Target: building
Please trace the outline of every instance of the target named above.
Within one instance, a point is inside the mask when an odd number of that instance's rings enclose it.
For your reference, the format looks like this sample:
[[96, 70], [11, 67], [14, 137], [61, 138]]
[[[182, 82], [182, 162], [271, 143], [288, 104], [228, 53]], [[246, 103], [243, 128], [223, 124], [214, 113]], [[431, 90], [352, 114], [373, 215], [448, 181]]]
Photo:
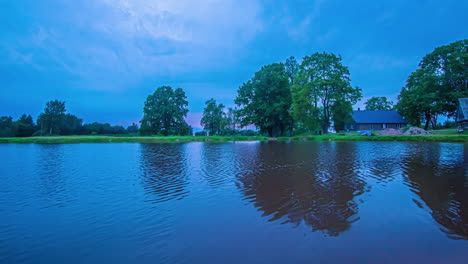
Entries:
[[468, 129], [468, 98], [459, 98], [458, 100], [459, 104], [458, 105], [456, 117], [456, 122], [460, 125], [458, 126], [464, 129]]
[[362, 110], [353, 111], [355, 112], [352, 114], [353, 122], [347, 123], [344, 128], [349, 131], [354, 131], [371, 130], [371, 131], [384, 129], [389, 128], [399, 129], [407, 125], [407, 121], [399, 114], [393, 110]]

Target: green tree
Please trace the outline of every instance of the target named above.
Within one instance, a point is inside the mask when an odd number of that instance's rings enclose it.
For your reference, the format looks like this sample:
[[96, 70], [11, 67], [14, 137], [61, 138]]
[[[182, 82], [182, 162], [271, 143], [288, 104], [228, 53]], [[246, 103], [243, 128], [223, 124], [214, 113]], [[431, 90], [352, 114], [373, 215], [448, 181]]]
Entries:
[[432, 52], [424, 57], [418, 66], [425, 71], [424, 73], [434, 78], [434, 86], [437, 82], [438, 90], [438, 96], [437, 104], [442, 112], [449, 117], [453, 117], [456, 112], [458, 102], [458, 98], [464, 97], [468, 97], [468, 39], [452, 42], [451, 44], [438, 47]]
[[27, 137], [32, 136], [35, 131], [35, 125], [33, 119], [30, 115], [23, 114], [16, 122], [16, 136], [19, 137]]
[[220, 135], [224, 130], [225, 125], [225, 121], [224, 104], [217, 104], [215, 99], [211, 98], [211, 99], [205, 102], [205, 107], [203, 111], [203, 115], [201, 119], [201, 123], [204, 129], [204, 130], [208, 131], [210, 135]]
[[186, 135], [191, 133], [191, 127], [185, 122], [185, 118], [188, 112], [188, 102], [185, 93], [181, 88], [173, 89], [169, 86], [162, 86], [157, 88], [155, 92], [147, 97], [143, 111], [144, 115], [141, 121], [141, 132], [144, 134], [158, 134], [160, 133], [166, 136], [169, 135]]
[[326, 134], [327, 133], [332, 121], [342, 122], [349, 119], [352, 112], [351, 106], [357, 102], [362, 96], [360, 88], [351, 86], [351, 82], [348, 68], [342, 64], [342, 58], [333, 53], [323, 53], [315, 53], [310, 56], [304, 57], [294, 84], [291, 89], [293, 98], [292, 111], [295, 120], [303, 124], [312, 131], [320, 126]]
[[393, 107], [393, 103], [392, 101], [388, 101], [387, 97], [383, 96], [385, 97], [373, 97], [369, 99], [365, 102], [366, 108], [364, 109], [369, 110], [391, 110]]
[[352, 121], [352, 116], [349, 114], [353, 112], [352, 105], [349, 101], [342, 100], [338, 100], [332, 107], [332, 118], [334, 125], [335, 130], [338, 131], [343, 131], [345, 127], [345, 124]]
[[458, 98], [464, 97], [468, 97], [468, 40], [463, 40], [439, 47], [422, 59], [417, 70], [410, 75], [398, 98], [397, 110], [413, 125], [420, 126], [424, 121], [424, 128], [428, 129], [431, 124], [434, 129], [437, 123], [437, 117], [441, 115], [449, 117], [453, 117], [456, 110]]
[[138, 125], [136, 123], [132, 123], [132, 125], [128, 126], [127, 129], [126, 129], [129, 134], [137, 134], [139, 130]]
[[92, 135], [99, 134], [126, 134], [128, 133], [126, 129], [122, 126], [116, 125], [113, 126], [108, 123], [102, 123], [94, 122], [92, 123], [83, 125], [83, 129], [85, 134], [94, 134]]
[[84, 134], [83, 121], [83, 120], [74, 115], [68, 113], [64, 116], [60, 131], [61, 136], [62, 135], [75, 135]]
[[292, 119], [289, 112], [291, 104], [291, 96], [288, 78], [286, 74], [284, 65], [280, 63], [274, 63], [263, 67], [255, 73], [252, 79], [243, 84], [238, 90], [238, 95], [235, 102], [239, 108], [237, 113], [242, 127], [253, 123], [259, 129], [261, 133], [266, 133], [270, 136], [281, 136], [286, 134], [292, 127]]
[[49, 135], [58, 134], [60, 133], [60, 130], [64, 120], [66, 111], [65, 102], [57, 100], [53, 100], [48, 102], [47, 103], [43, 113], [41, 113], [38, 119], [38, 124], [41, 128], [41, 134], [48, 133]]
[[286, 61], [284, 65], [286, 74], [291, 85], [294, 83], [294, 80], [299, 70], [299, 66], [294, 56], [290, 56]]
[[237, 114], [237, 110], [234, 108], [228, 108], [227, 111], [225, 118], [226, 128], [225, 128], [228, 134], [235, 134], [238, 126], [239, 122]]
[[4, 116], [0, 117], [0, 137], [14, 137], [16, 133], [16, 127], [14, 122], [13, 121], [12, 117], [7, 116]]

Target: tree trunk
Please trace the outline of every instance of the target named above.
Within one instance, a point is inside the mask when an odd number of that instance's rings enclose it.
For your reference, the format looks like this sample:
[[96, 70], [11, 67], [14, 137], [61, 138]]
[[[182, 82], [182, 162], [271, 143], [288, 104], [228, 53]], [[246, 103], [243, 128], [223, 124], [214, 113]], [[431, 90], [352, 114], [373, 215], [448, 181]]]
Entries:
[[426, 113], [425, 116], [426, 122], [424, 128], [424, 130], [427, 130], [429, 126], [431, 120], [430, 113]]

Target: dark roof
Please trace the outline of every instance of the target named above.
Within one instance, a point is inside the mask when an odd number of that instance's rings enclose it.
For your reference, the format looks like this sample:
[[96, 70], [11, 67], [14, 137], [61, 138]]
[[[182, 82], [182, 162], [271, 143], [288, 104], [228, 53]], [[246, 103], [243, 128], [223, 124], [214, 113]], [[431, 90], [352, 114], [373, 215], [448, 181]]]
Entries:
[[468, 98], [459, 98], [458, 101], [459, 101], [459, 105], [457, 110], [456, 121], [459, 122], [468, 120]]
[[407, 121], [402, 118], [402, 116], [395, 111], [393, 110], [358, 110], [353, 112], [353, 118], [356, 123], [399, 123], [399, 124], [403, 123], [407, 124]]

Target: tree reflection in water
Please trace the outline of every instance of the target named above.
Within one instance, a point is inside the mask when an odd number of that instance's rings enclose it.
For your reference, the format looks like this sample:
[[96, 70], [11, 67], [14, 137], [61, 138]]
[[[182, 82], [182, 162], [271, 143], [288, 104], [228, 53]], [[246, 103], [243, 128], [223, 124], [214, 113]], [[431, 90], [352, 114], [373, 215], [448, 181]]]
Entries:
[[64, 154], [66, 145], [56, 144], [49, 145], [45, 144], [37, 146], [38, 154], [37, 170], [40, 176], [39, 180], [38, 188], [41, 196], [51, 203], [47, 206], [61, 206], [72, 199], [73, 195], [70, 193], [70, 189], [67, 189], [67, 175], [70, 177], [68, 169], [65, 165]]
[[239, 176], [239, 186], [248, 200], [249, 198], [259, 210], [264, 212], [263, 216], [269, 216], [271, 221], [279, 220], [283, 223], [292, 223], [297, 226], [303, 222], [311, 227], [314, 231], [320, 230], [331, 236], [336, 236], [350, 228], [351, 224], [359, 219], [358, 214], [358, 206], [355, 197], [363, 193], [365, 189], [365, 182], [359, 177], [356, 159], [355, 144], [341, 143], [300, 144], [276, 143], [270, 143], [263, 144], [255, 156], [243, 158], [256, 161], [248, 163], [256, 167], [246, 168]]
[[188, 182], [187, 169], [187, 159], [186, 150], [187, 144], [141, 144], [141, 160], [140, 165], [143, 177], [143, 186], [147, 193], [152, 195], [149, 201], [156, 203], [163, 202], [175, 199], [180, 200], [187, 196], [189, 192], [187, 189]]
[[[431, 210], [431, 214], [434, 220], [441, 226], [441, 230], [447, 234], [450, 238], [457, 239], [468, 239], [468, 144], [422, 144], [414, 149], [413, 154], [407, 156], [404, 162], [404, 176], [411, 190], [418, 195], [425, 205]], [[418, 201], [414, 201], [418, 206], [423, 207]], [[463, 156], [458, 153], [464, 152]]]

